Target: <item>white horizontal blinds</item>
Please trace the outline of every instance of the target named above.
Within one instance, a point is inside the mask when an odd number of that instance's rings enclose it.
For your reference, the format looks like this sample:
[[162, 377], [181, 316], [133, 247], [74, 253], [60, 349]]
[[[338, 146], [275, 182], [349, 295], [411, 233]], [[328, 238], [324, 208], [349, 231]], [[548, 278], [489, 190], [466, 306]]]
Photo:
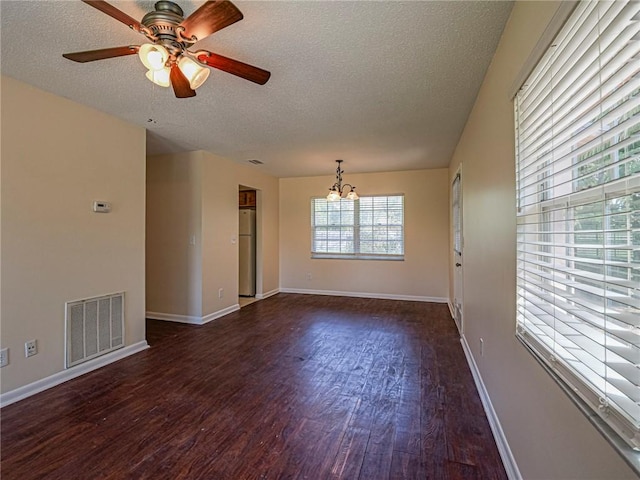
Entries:
[[[620, 146], [627, 146], [633, 141], [628, 135], [617, 138], [620, 132], [628, 131], [628, 124], [634, 120], [623, 115], [640, 105], [640, 98], [632, 94], [634, 86], [633, 77], [637, 72], [640, 43], [633, 38], [638, 34], [637, 21], [633, 20], [638, 5], [625, 2], [586, 2], [579, 5], [576, 13], [585, 23], [572, 23], [565, 38], [566, 44], [556, 43], [544, 59], [546, 66], [534, 82], [528, 81], [518, 101], [521, 114], [520, 139], [520, 154], [534, 160], [524, 165], [518, 177], [529, 186], [520, 196], [521, 206], [537, 202], [540, 185], [535, 181], [542, 171], [548, 170], [552, 154], [555, 163], [564, 160], [563, 164], [554, 166], [554, 170], [565, 168], [567, 175], [565, 181], [573, 181], [572, 172], [581, 163], [586, 164], [603, 157]], [[600, 119], [612, 126], [608, 131], [600, 132]], [[575, 132], [580, 129], [581, 143], [576, 142]], [[613, 124], [606, 121], [612, 119], [629, 120]], [[609, 118], [598, 119], [601, 111], [606, 112]], [[593, 150], [596, 145], [602, 145], [607, 151]], [[620, 158], [619, 162], [628, 163], [630, 158]], [[617, 103], [622, 96], [627, 98], [622, 104]], [[603, 14], [603, 21], [598, 23], [598, 15]], [[612, 167], [610, 162], [599, 167]], [[617, 139], [613, 143], [607, 144], [610, 139]], [[572, 162], [577, 156], [580, 161]], [[553, 151], [551, 140], [553, 135]]]
[[393, 195], [391, 196], [360, 196], [358, 200], [353, 201], [345, 199], [338, 201], [328, 201], [324, 198], [312, 198], [311, 203], [312, 243], [312, 255], [319, 257], [339, 257], [401, 259], [404, 253], [404, 195]]
[[359, 198], [359, 239], [360, 253], [364, 254], [385, 255], [402, 255], [404, 251], [404, 235], [403, 228], [404, 196], [399, 195], [395, 196], [364, 196]]
[[346, 200], [334, 201], [328, 201], [324, 198], [315, 198], [311, 200], [312, 234], [312, 253], [343, 254], [355, 254], [355, 223], [354, 202]]
[[627, 1], [603, 2], [580, 3], [515, 99], [517, 160], [516, 165], [518, 209], [517, 228], [517, 312], [518, 334], [551, 365], [562, 378], [632, 446], [640, 447], [640, 208], [640, 3]]

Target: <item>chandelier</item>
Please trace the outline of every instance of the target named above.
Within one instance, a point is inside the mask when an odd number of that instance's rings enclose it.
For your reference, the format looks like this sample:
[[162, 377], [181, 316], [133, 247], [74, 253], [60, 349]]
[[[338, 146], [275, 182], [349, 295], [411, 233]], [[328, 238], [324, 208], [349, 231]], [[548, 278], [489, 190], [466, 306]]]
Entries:
[[[339, 201], [343, 196], [346, 192], [346, 200], [356, 200], [359, 198], [355, 190], [356, 187], [349, 184], [342, 184], [342, 173], [344, 173], [341, 169], [341, 164], [344, 160], [335, 160], [338, 164], [336, 171], [336, 181], [330, 189], [330, 191], [326, 198], [329, 201]], [[348, 194], [346, 190], [345, 190], [348, 186]]]

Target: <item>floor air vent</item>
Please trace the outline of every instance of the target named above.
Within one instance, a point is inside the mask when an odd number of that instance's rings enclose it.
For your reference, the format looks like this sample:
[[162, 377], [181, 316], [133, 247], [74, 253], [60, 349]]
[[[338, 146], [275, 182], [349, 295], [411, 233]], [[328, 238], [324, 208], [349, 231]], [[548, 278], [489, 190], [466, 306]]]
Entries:
[[95, 297], [66, 303], [65, 331], [66, 339], [66, 368], [79, 364], [124, 346], [124, 292], [110, 295]]

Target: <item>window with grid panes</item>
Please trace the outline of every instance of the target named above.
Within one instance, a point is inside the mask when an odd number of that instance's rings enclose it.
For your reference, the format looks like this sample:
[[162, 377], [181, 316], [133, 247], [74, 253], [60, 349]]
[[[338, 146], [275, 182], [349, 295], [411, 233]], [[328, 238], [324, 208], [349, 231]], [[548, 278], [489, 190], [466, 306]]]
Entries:
[[343, 199], [339, 201], [328, 201], [324, 198], [312, 198], [311, 203], [312, 247], [312, 257], [317, 258], [400, 259], [404, 258], [404, 195], [391, 195], [389, 196], [363, 196], [354, 201]]
[[640, 448], [640, 66], [640, 3], [627, 1], [605, 2], [580, 2], [515, 98], [516, 135], [517, 223], [517, 335], [543, 363], [631, 447]]

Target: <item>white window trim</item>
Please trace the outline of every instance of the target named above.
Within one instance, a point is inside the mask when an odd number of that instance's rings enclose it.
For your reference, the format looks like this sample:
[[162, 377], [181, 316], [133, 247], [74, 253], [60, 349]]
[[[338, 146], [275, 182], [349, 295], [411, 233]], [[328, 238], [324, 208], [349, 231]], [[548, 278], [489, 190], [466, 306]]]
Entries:
[[509, 99], [513, 100], [533, 70], [540, 61], [542, 57], [552, 43], [554, 39], [569, 17], [579, 2], [579, 0], [563, 0], [549, 22], [543, 33], [520, 70], [511, 87]]
[[[583, 382], [567, 365], [555, 358], [548, 348], [536, 338], [535, 334], [518, 323], [516, 336], [543, 366], [561, 388], [614, 447], [637, 473], [640, 473], [640, 452], [632, 448], [628, 442], [637, 444], [639, 436], [637, 428], [630, 427], [627, 419], [620, 413], [608, 406], [607, 401], [600, 398], [597, 392], [589, 389], [575, 386]], [[577, 2], [571, 2], [575, 5], [566, 5], [565, 12], [559, 12], [549, 26], [543, 37], [523, 68], [527, 72], [521, 72], [517, 79], [517, 90], [523, 85], [536, 66], [551, 43], [549, 39], [556, 36], [557, 31], [563, 26], [556, 18], [566, 17], [576, 6]], [[633, 180], [628, 182], [627, 192], [637, 191], [639, 179], [634, 173]], [[572, 195], [571, 200], [575, 201], [578, 197], [590, 195], [594, 193], [588, 189]], [[548, 203], [548, 207], [558, 208], [560, 200], [551, 199]], [[606, 184], [605, 191], [615, 190], [615, 186], [609, 189], [610, 184]], [[518, 145], [518, 133], [516, 125], [516, 145]], [[552, 30], [556, 30], [552, 34], [548, 33]], [[544, 43], [544, 48], [538, 48]]]
[[355, 253], [335, 253], [313, 252], [314, 245], [315, 223], [313, 207], [314, 200], [318, 199], [322, 200], [326, 197], [311, 197], [310, 205], [311, 225], [311, 259], [318, 259], [360, 260], [377, 261], [404, 261], [405, 255], [405, 195], [402, 193], [392, 193], [390, 194], [361, 195], [360, 198], [381, 197], [402, 197], [403, 201], [402, 206], [403, 219], [402, 224], [402, 254], [382, 254], [360, 253], [360, 237], [359, 232], [361, 226], [359, 222], [359, 200], [355, 200], [354, 217], [354, 247]]

